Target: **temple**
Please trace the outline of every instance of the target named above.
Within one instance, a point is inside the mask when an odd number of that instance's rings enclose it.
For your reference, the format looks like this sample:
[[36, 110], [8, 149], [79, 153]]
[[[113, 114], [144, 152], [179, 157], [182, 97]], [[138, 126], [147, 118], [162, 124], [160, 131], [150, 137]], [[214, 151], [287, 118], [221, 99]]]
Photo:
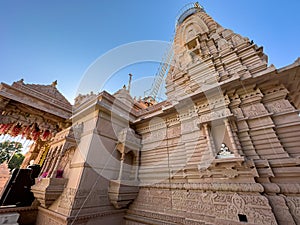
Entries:
[[78, 95], [73, 107], [56, 88], [56, 81], [49, 85], [26, 84], [22, 79], [10, 85], [2, 83], [0, 87], [0, 134], [21, 135], [34, 141], [19, 171], [31, 170], [29, 163], [33, 162], [40, 168], [28, 192], [33, 193], [32, 201], [9, 201], [10, 192], [15, 186], [9, 180], [8, 172], [0, 172], [0, 181], [8, 180], [2, 188], [0, 218], [20, 218], [9, 224], [64, 225], [116, 224], [137, 225], [183, 224], [190, 225], [229, 225], [247, 224], [256, 225], [300, 225], [300, 119], [299, 115], [300, 101], [300, 58], [291, 64], [279, 69], [268, 63], [268, 58], [264, 51], [249, 39], [223, 27], [207, 14], [202, 6], [197, 3], [187, 6], [176, 20], [176, 31], [173, 44], [173, 57], [165, 78], [167, 100], [157, 103], [150, 97], [138, 100], [131, 97], [129, 90], [125, 86], [113, 94], [105, 92]]

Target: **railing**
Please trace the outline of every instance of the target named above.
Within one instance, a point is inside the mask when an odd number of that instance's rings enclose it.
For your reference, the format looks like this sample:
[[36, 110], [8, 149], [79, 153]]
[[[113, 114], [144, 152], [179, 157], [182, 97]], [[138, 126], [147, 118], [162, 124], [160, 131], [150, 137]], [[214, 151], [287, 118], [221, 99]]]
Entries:
[[157, 73], [156, 73], [154, 81], [150, 89], [144, 92], [145, 97], [148, 96], [152, 96], [155, 100], [163, 82], [164, 78], [168, 72], [173, 58], [174, 53], [173, 48], [173, 39], [170, 45], [167, 49], [162, 59], [162, 61], [159, 66]]
[[198, 2], [194, 3], [189, 3], [185, 5], [185, 6], [180, 9], [176, 17], [175, 27], [176, 29], [176, 27], [180, 21], [183, 21], [185, 17], [186, 18], [189, 15], [199, 10], [202, 11], [200, 10], [204, 11], [203, 5], [202, 7]]
[[[174, 54], [173, 44], [174, 40], [173, 41], [174, 36], [172, 37], [170, 46], [166, 51], [160, 64], [153, 83], [150, 89], [145, 91], [144, 93], [144, 97], [149, 96], [153, 97], [156, 101], [157, 95], [163, 82], [164, 78], [167, 74], [170, 68], [170, 67]], [[197, 2], [195, 3], [190, 3], [186, 5], [180, 10], [179, 10], [178, 14], [176, 18], [176, 21], [175, 28], [179, 22], [182, 21], [188, 16], [192, 14], [197, 11], [204, 11], [204, 8]]]

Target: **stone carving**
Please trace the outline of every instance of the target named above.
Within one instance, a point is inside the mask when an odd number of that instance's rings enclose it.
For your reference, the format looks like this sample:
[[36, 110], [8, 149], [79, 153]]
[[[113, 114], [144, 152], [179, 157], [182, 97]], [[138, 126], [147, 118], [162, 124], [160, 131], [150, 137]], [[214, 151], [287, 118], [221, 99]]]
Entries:
[[283, 225], [285, 224], [296, 225], [296, 224], [293, 218], [284, 198], [284, 196], [274, 195], [266, 195], [274, 212], [278, 224]]
[[[238, 214], [242, 214], [246, 215], [249, 223], [258, 224], [277, 224], [275, 219], [269, 206], [268, 201], [265, 197], [258, 194], [243, 194], [219, 192], [204, 192], [201, 190], [188, 190], [190, 191], [176, 189], [171, 191], [167, 190], [167, 189], [159, 191], [150, 188], [146, 190], [142, 188], [140, 191], [141, 195], [139, 195], [131, 210], [134, 210], [134, 214], [140, 215], [144, 217], [149, 217], [165, 221], [169, 221], [175, 223], [190, 224], [186, 221], [209, 222], [208, 218], [204, 215], [210, 215], [210, 222], [216, 224], [220, 224], [219, 220], [228, 221], [234, 221], [238, 222]], [[175, 213], [171, 211], [171, 216], [169, 216], [162, 214], [157, 215], [161, 207], [161, 203], [166, 211], [173, 208], [180, 212], [183, 212], [184, 214]], [[159, 196], [165, 196], [162, 198], [156, 198]], [[147, 204], [142, 204], [142, 202], [147, 202]], [[172, 198], [172, 204], [169, 203]], [[148, 206], [152, 204], [152, 208]]]
[[229, 178], [231, 179], [236, 177], [245, 172], [243, 168], [247, 168], [248, 172], [249, 173], [253, 175], [253, 173], [252, 169], [248, 168], [247, 167], [247, 163], [243, 163], [244, 159], [241, 157], [228, 157], [230, 158], [226, 158], [214, 159], [208, 167], [207, 169], [200, 168], [200, 165], [199, 168], [199, 174], [200, 178], [209, 177], [218, 177], [220, 176], [225, 178]]
[[[170, 187], [172, 188], [192, 190], [190, 189], [209, 191], [222, 191], [241, 192], [243, 191], [248, 192], [263, 192], [263, 188], [261, 184], [255, 183], [243, 184], [245, 183], [198, 183], [200, 184], [194, 183], [190, 183], [188, 184], [174, 184]], [[161, 186], [166, 188], [168, 188], [165, 186]]]
[[[112, 95], [108, 93], [78, 95], [75, 101], [74, 116], [70, 119], [71, 115], [71, 106], [57, 90], [55, 81], [50, 85], [26, 85], [22, 79], [11, 86], [0, 84], [0, 132], [15, 135], [29, 133], [31, 138], [42, 136], [41, 141], [49, 141], [50, 148], [41, 173], [48, 172], [47, 178], [39, 180], [32, 190], [40, 203], [37, 225], [46, 224], [98, 224], [109, 222], [118, 217], [121, 224], [123, 216], [128, 225], [145, 224], [242, 224], [241, 219], [251, 224], [265, 225], [286, 224], [299, 224], [299, 200], [300, 186], [297, 182], [299, 178], [299, 122], [298, 109], [300, 104], [299, 97], [299, 59], [293, 64], [278, 70], [267, 64], [267, 58], [262, 49], [249, 40], [219, 25], [197, 4], [188, 10], [191, 14], [178, 22], [174, 40], [174, 60], [168, 71], [166, 86], [168, 100], [157, 104], [151, 96], [140, 100], [132, 99], [126, 87]], [[103, 150], [96, 137], [100, 137], [102, 143], [112, 154], [104, 161], [113, 163], [108, 166], [112, 171], [114, 180], [108, 180], [97, 174], [100, 168], [95, 169], [82, 157], [76, 144], [74, 136], [78, 139], [83, 150], [88, 151], [90, 146], [94, 146], [102, 157]], [[41, 162], [37, 146], [31, 152], [25, 163], [32, 159]], [[64, 170], [64, 178], [53, 178], [58, 170]], [[226, 134], [219, 140], [219, 127], [225, 127]], [[216, 154], [215, 149], [222, 143], [220, 151]], [[49, 139], [45, 138], [50, 130], [52, 135]], [[126, 160], [127, 164], [123, 174], [123, 164]], [[69, 180], [67, 188], [65, 179]], [[83, 123], [90, 127], [83, 127]], [[73, 221], [75, 214], [77, 221]], [[117, 171], [119, 165], [119, 177]]]
[[248, 40], [241, 37], [241, 35], [237, 34], [236, 34], [231, 37], [233, 38], [231, 38], [234, 45], [234, 46], [238, 46], [242, 44], [245, 44]]
[[286, 198], [287, 204], [294, 219], [296, 223], [296, 224], [300, 224], [300, 197], [298, 196], [287, 196]]
[[201, 115], [200, 118], [199, 122], [202, 123], [203, 123], [215, 120], [221, 118], [225, 118], [231, 115], [231, 114], [228, 108], [225, 109], [217, 111], [213, 111], [207, 114]]
[[61, 195], [60, 194], [59, 203], [59, 207], [66, 209], [71, 209], [74, 201], [74, 198], [76, 194], [77, 190], [73, 188], [65, 188]]
[[251, 105], [247, 107], [245, 107], [242, 109], [246, 117], [255, 117], [263, 115], [264, 115], [268, 112], [264, 109], [263, 105], [259, 104], [254, 104], [252, 105]]
[[118, 138], [119, 142], [124, 143], [134, 148], [134, 150], [138, 149], [140, 148], [140, 144], [141, 142], [140, 137], [136, 134], [134, 130], [130, 128], [125, 128], [119, 133]]
[[224, 39], [219, 39], [218, 42], [218, 50], [221, 51], [225, 50], [233, 46], [229, 45], [231, 44], [229, 43]]
[[231, 152], [227, 146], [223, 143], [222, 142], [221, 147], [218, 153], [217, 154], [216, 158], [231, 158], [235, 157], [233, 153], [231, 153]]
[[278, 100], [274, 102], [268, 103], [266, 104], [266, 108], [267, 108], [269, 112], [278, 113], [289, 111], [293, 111], [294, 109], [291, 105], [290, 103], [283, 99], [282, 100]]
[[93, 99], [96, 99], [97, 95], [95, 93], [91, 92], [91, 93], [85, 95], [79, 94], [75, 99], [74, 107], [77, 107], [83, 104], [84, 103], [89, 101]]

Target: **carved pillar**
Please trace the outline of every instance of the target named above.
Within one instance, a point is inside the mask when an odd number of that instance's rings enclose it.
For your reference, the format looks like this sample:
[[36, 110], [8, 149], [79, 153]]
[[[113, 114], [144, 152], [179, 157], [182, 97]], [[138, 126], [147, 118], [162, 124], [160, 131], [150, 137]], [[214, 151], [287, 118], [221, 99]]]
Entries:
[[56, 174], [55, 174], [59, 165], [59, 164], [61, 161], [62, 157], [64, 153], [64, 149], [63, 145], [58, 153], [58, 157], [55, 163], [55, 166], [54, 166], [52, 171], [50, 175], [50, 170], [49, 172], [50, 178], [52, 178], [56, 176]]
[[122, 175], [123, 167], [125, 156], [125, 148], [124, 144], [119, 144], [118, 146], [118, 150], [119, 150], [121, 154], [120, 163], [120, 168], [119, 173], [118, 180], [122, 180]]
[[28, 153], [26, 153], [25, 159], [24, 159], [20, 168], [26, 168], [29, 164], [31, 160], [36, 160], [40, 154], [40, 153], [44, 147], [45, 146], [45, 142], [41, 141], [42, 140], [37, 140], [33, 145], [32, 144]]
[[277, 85], [273, 84], [273, 85], [269, 84], [269, 85], [265, 87], [263, 91], [264, 93], [263, 103], [269, 112], [272, 113], [272, 119], [275, 125], [274, 129], [278, 138], [284, 149], [290, 156], [295, 157], [299, 157], [300, 153], [297, 147], [294, 146], [300, 146], [300, 141], [297, 135], [297, 131], [299, 134], [300, 127], [299, 123], [300, 119], [298, 115], [299, 113], [294, 107], [291, 103], [287, 97], [289, 92], [284, 85]]
[[53, 154], [53, 159], [50, 166], [48, 173], [47, 178], [50, 178], [52, 174], [54, 168], [58, 160], [58, 158], [60, 151], [62, 147], [61, 145], [57, 150], [56, 148], [56, 152], [55, 150]]
[[264, 95], [262, 93], [259, 87], [250, 86], [244, 90], [240, 90], [244, 92], [240, 97], [242, 100], [241, 107], [245, 116], [245, 119], [248, 125], [249, 129], [249, 134], [252, 141], [255, 147], [255, 150], [261, 159], [272, 159], [277, 158], [277, 159], [289, 157], [287, 153], [283, 148], [274, 129], [275, 125], [271, 117], [272, 113], [269, 113], [265, 106], [264, 102], [262, 100]]
[[238, 152], [238, 151], [233, 135], [230, 125], [230, 124], [227, 118], [225, 119], [224, 120], [225, 125], [230, 141], [232, 145], [232, 150], [233, 152], [235, 157], [239, 157], [240, 156]]
[[45, 150], [44, 146], [40, 151], [34, 162], [35, 164], [39, 164], [39, 162], [42, 156], [44, 151], [45, 151]]
[[48, 143], [50, 142], [48, 142], [44, 144], [43, 145], [40, 150], [38, 155], [35, 160], [35, 164], [40, 164], [38, 165], [42, 166], [44, 161], [49, 149], [49, 145]]
[[48, 172], [48, 170], [50, 166], [50, 164], [54, 155], [55, 151], [55, 149], [51, 149], [48, 155], [45, 163], [41, 171], [41, 174], [45, 172]]
[[239, 155], [246, 155], [248, 158], [253, 159], [259, 159], [259, 156], [258, 156], [250, 136], [249, 131], [249, 127], [245, 119], [245, 117], [241, 107], [242, 100], [238, 94], [231, 94], [230, 97], [230, 102], [229, 106], [236, 120], [236, 127], [237, 133], [236, 131], [237, 138], [239, 141], [240, 147], [241, 147]]

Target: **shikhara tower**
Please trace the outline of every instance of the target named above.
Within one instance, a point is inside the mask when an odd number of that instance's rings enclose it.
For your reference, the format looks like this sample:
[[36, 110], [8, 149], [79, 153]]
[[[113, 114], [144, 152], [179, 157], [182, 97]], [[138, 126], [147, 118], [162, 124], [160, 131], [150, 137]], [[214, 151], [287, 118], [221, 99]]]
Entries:
[[[263, 50], [250, 40], [223, 27], [211, 18], [200, 5], [195, 4], [187, 6], [177, 21], [174, 42], [174, 58], [166, 80], [167, 102], [148, 110], [145, 120], [135, 124], [136, 132], [142, 135], [141, 164], [139, 175], [141, 182], [149, 183], [149, 179], [159, 179], [158, 183], [140, 188], [138, 196], [127, 214], [127, 224], [159, 224], [163, 223], [178, 224], [240, 224], [244, 222], [251, 224], [300, 224], [299, 205], [299, 189], [300, 119], [298, 114], [299, 104], [299, 59], [289, 66], [279, 69], [269, 65]], [[153, 118], [160, 116], [158, 124], [150, 123]], [[161, 179], [156, 178], [162, 174]]]
[[[54, 137], [49, 141], [36, 143], [24, 166], [31, 158], [42, 165], [41, 177], [31, 189], [40, 205], [31, 207], [31, 211], [37, 211], [36, 225], [79, 224], [120, 224], [133, 225], [184, 224], [188, 225], [197, 224], [269, 224], [300, 224], [300, 142], [299, 93], [300, 85], [299, 58], [292, 64], [280, 69], [268, 64], [268, 60], [262, 49], [250, 40], [223, 27], [211, 18], [200, 5], [196, 3], [185, 7], [176, 22], [176, 29], [173, 46], [174, 54], [166, 79], [167, 100], [156, 104], [133, 99], [125, 87], [112, 95], [104, 91], [99, 94], [80, 95], [75, 100], [71, 117], [69, 106], [62, 110], [63, 104], [45, 104], [45, 101], [38, 103], [45, 107], [38, 110], [50, 112], [48, 122], [55, 128]], [[20, 99], [10, 97], [21, 94], [7, 84], [0, 88], [1, 102], [5, 102], [7, 109], [0, 107], [2, 113], [1, 122], [10, 121], [10, 116], [29, 110]], [[27, 88], [32, 89], [37, 86], [25, 85], [23, 81], [16, 84], [20, 90]], [[40, 88], [57, 91], [54, 85]], [[38, 112], [31, 110], [32, 118]], [[4, 113], [9, 108], [13, 113]], [[34, 101], [27, 101], [29, 106]], [[43, 127], [37, 122], [36, 127]], [[60, 108], [60, 114], [55, 108]]]

